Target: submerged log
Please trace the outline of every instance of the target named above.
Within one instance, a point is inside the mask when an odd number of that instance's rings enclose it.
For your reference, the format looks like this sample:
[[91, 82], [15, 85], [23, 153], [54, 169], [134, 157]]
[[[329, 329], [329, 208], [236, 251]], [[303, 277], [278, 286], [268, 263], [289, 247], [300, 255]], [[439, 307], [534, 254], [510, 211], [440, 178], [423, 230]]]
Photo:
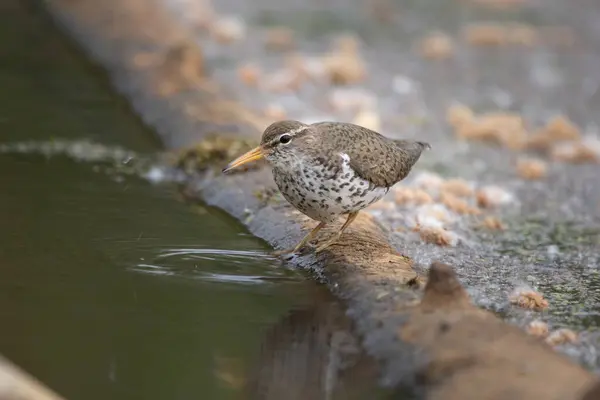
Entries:
[[[527, 398], [580, 399], [597, 381], [593, 375], [556, 352], [549, 346], [473, 305], [450, 267], [438, 262], [431, 266], [425, 289], [421, 290], [423, 280], [414, 270], [410, 259], [398, 253], [388, 241], [387, 232], [367, 215], [360, 215], [341, 241], [319, 256], [307, 255], [291, 259], [290, 263], [310, 270], [345, 302], [366, 349], [382, 366], [382, 382], [402, 393], [410, 392], [420, 399], [523, 399]], [[210, 78], [210, 66], [193, 38], [169, 12], [161, 0], [47, 0], [45, 4], [55, 19], [84, 49], [87, 53], [107, 70], [116, 89], [129, 99], [137, 113], [158, 132], [166, 146], [171, 149], [192, 145], [202, 148], [216, 136], [258, 141], [260, 131], [268, 122], [248, 110]], [[285, 203], [267, 195], [274, 189], [270, 173], [264, 168], [256, 168], [243, 174], [223, 176], [213, 171], [223, 167], [226, 161], [218, 154], [212, 158], [202, 157], [204, 172], [190, 178], [185, 191], [186, 195], [221, 208], [245, 224], [251, 232], [277, 248], [289, 247], [298, 241], [311, 225], [309, 221]], [[194, 153], [193, 148], [186, 153], [187, 158]]]

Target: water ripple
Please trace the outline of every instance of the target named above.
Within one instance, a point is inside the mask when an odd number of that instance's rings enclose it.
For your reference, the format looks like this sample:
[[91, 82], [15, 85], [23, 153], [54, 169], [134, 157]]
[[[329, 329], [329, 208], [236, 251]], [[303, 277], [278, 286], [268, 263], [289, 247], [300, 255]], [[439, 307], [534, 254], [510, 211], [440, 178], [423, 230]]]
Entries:
[[164, 249], [162, 254], [158, 255], [158, 258], [166, 258], [176, 256], [188, 256], [188, 259], [204, 259], [215, 260], [215, 257], [210, 257], [210, 255], [231, 258], [251, 259], [255, 260], [258, 258], [275, 260], [271, 255], [258, 251], [236, 250], [223, 249], [201, 248], [181, 248], [177, 249]]
[[232, 283], [245, 285], [258, 284], [267, 284], [274, 281], [297, 280], [298, 276], [297, 272], [287, 269], [273, 262], [275, 258], [261, 251], [249, 250], [237, 250], [206, 248], [166, 248], [159, 251], [152, 261], [140, 263], [129, 267], [130, 271], [151, 275], [164, 276], [223, 283]]

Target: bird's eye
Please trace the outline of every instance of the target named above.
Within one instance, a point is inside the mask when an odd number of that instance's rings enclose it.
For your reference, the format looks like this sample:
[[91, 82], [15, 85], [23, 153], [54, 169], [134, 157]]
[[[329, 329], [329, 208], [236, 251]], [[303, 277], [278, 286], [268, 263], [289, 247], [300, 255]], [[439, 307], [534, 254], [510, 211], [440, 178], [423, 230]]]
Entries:
[[283, 144], [287, 144], [290, 143], [291, 139], [292, 139], [290, 135], [288, 134], [284, 134], [280, 136], [279, 141], [279, 142]]

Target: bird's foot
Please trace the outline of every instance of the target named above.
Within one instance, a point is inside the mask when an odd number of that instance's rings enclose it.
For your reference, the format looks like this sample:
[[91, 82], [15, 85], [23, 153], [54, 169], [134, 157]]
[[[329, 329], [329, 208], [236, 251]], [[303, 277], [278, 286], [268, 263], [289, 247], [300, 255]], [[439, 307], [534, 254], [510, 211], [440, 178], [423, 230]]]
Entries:
[[291, 256], [295, 254], [300, 254], [304, 253], [307, 249], [312, 249], [316, 246], [311, 242], [308, 242], [301, 245], [297, 245], [296, 247], [282, 250], [274, 251], [270, 254], [277, 257], [282, 256]]
[[334, 237], [333, 237], [321, 244], [315, 248], [315, 253], [317, 253], [321, 252], [336, 242], [337, 242], [341, 235], [341, 233], [334, 235]]
[[273, 251], [271, 253], [272, 256], [277, 256], [275, 257], [291, 254], [294, 252], [294, 248], [288, 248], [290, 249], [286, 249]]

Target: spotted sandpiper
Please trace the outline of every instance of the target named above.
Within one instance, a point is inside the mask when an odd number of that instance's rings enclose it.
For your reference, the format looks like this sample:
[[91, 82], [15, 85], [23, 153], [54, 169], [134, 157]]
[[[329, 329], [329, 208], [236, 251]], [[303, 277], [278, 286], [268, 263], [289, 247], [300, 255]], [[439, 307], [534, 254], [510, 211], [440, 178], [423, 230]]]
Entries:
[[405, 178], [424, 150], [431, 147], [425, 142], [405, 140], [393, 140], [367, 128], [355, 124], [339, 122], [322, 122], [311, 124], [290, 120], [274, 122], [265, 129], [259, 146], [232, 161], [222, 172], [227, 172], [249, 162], [263, 158], [270, 164], [275, 182], [285, 199], [301, 212], [320, 223], [292, 249], [275, 252], [279, 254], [296, 253], [311, 241], [321, 229], [342, 215], [347, 215], [347, 219], [340, 229], [328, 240], [316, 247], [315, 251], [320, 252], [337, 241], [344, 231], [356, 218], [359, 211], [381, 199], [393, 185]]

